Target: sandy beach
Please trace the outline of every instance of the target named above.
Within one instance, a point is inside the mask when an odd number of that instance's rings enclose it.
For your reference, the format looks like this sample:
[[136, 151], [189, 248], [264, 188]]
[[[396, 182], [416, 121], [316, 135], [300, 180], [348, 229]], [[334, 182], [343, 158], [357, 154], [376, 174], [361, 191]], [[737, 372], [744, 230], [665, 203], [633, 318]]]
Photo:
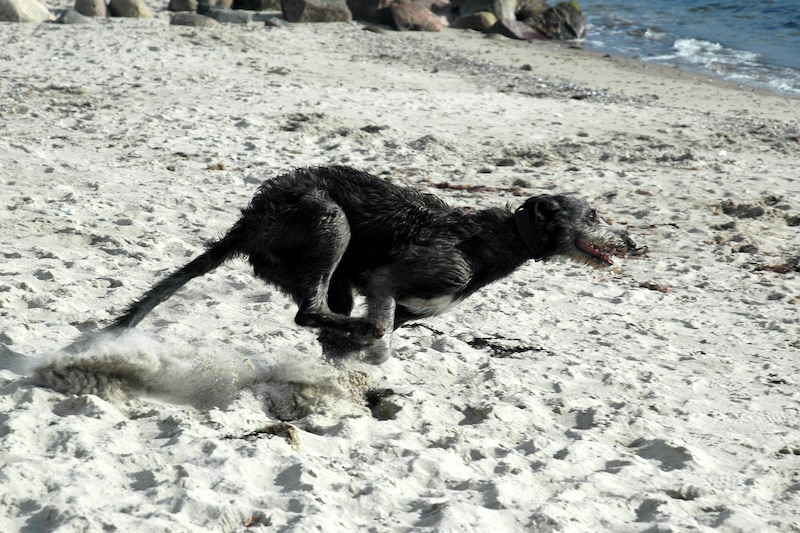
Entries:
[[[0, 530], [33, 532], [434, 531], [585, 532], [800, 531], [800, 101], [666, 67], [590, 53], [566, 44], [514, 41], [451, 28], [439, 33], [366, 32], [363, 24], [171, 26], [162, 5], [152, 3], [155, 20], [106, 19], [84, 25], [0, 24], [0, 236]], [[343, 163], [438, 195], [457, 207], [515, 206], [536, 193], [569, 193], [588, 199], [650, 252], [603, 270], [563, 262], [531, 263], [443, 315], [395, 332], [395, 356], [381, 365], [325, 363], [313, 330], [294, 325], [295, 304], [253, 278], [245, 261], [233, 261], [189, 285], [150, 315], [131, 335], [78, 356], [58, 352], [82, 334], [105, 325], [163, 276], [187, 262], [230, 227], [262, 181], [297, 167]], [[386, 396], [367, 406], [364, 393], [384, 389]]]

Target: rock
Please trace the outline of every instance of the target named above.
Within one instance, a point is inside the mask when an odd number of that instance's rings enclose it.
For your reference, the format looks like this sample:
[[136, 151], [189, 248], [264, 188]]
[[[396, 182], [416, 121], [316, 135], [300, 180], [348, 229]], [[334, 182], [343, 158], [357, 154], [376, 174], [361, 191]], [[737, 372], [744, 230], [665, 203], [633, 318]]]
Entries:
[[417, 3], [421, 4], [429, 9], [438, 16], [446, 18], [452, 15], [452, 6], [449, 0], [413, 0]]
[[550, 7], [546, 0], [518, 0], [516, 8], [517, 13], [522, 13], [531, 14], [540, 13], [550, 8]]
[[236, 10], [267, 11], [280, 11], [281, 9], [280, 0], [233, 0], [231, 7]]
[[75, 0], [74, 9], [76, 12], [87, 17], [98, 17], [103, 18], [107, 17], [108, 13], [106, 4], [104, 0]]
[[498, 20], [494, 13], [489, 11], [480, 11], [462, 16], [455, 20], [451, 25], [451, 27], [461, 29], [469, 29], [484, 32], [496, 24]]
[[221, 24], [215, 19], [196, 13], [182, 11], [173, 14], [170, 18], [170, 25], [188, 26], [197, 27], [217, 27]]
[[507, 20], [500, 20], [486, 31], [486, 33], [496, 33], [511, 38], [530, 41], [533, 40], [541, 40], [546, 39], [545, 37], [521, 21], [505, 19]]
[[13, 22], [31, 22], [36, 23], [55, 20], [55, 18], [45, 5], [37, 0], [0, 0], [0, 21]]
[[82, 14], [77, 11], [73, 9], [68, 9], [63, 11], [56, 21], [57, 23], [62, 24], [86, 24], [91, 22], [91, 18]]
[[492, 10], [499, 20], [504, 20], [502, 19], [512, 20], [516, 20], [517, 0], [493, 0], [493, 5]]
[[205, 3], [198, 3], [197, 13], [213, 19], [220, 23], [248, 24], [253, 21], [253, 14], [249, 12], [238, 10], [234, 10], [227, 8], [215, 6]]
[[173, 12], [196, 12], [198, 7], [198, 0], [170, 0], [167, 9]]
[[138, 18], [153, 18], [153, 13], [143, 0], [110, 0], [108, 7], [109, 15], [113, 17]]
[[291, 23], [288, 22], [281, 17], [273, 16], [263, 18], [265, 27], [270, 28], [283, 28], [290, 27]]
[[540, 13], [520, 13], [520, 20], [541, 34], [550, 39], [570, 40], [583, 38], [586, 34], [586, 20], [577, 0], [572, 0], [560, 3]]
[[281, 0], [281, 8], [285, 19], [290, 22], [350, 22], [353, 18], [345, 0]]
[[389, 10], [392, 0], [347, 0], [347, 5], [351, 13], [354, 20], [389, 25], [391, 24], [391, 15]]
[[452, 10], [460, 16], [463, 16], [482, 11], [488, 11], [493, 13], [499, 19], [515, 20], [518, 0], [452, 0]]
[[402, 31], [441, 31], [443, 27], [442, 21], [427, 7], [411, 0], [395, 0], [390, 7], [392, 26], [396, 29]]

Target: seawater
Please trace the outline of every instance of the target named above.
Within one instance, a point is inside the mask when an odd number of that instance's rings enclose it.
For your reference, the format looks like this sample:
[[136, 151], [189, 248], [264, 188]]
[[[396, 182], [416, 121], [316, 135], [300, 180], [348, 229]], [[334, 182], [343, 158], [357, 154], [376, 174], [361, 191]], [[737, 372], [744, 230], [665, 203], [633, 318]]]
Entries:
[[721, 77], [741, 84], [762, 87], [793, 96], [800, 96], [800, 0], [579, 0], [588, 22], [588, 29], [584, 47], [588, 49], [681, 67]]

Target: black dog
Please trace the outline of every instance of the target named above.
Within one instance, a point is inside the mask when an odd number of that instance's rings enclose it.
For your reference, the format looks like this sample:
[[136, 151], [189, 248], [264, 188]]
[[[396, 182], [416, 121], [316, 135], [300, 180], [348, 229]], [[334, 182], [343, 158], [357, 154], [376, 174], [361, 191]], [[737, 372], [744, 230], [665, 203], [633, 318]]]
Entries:
[[[207, 251], [156, 285], [104, 330], [113, 332], [135, 327], [149, 312], [193, 278], [204, 275], [235, 256], [246, 257], [258, 278], [274, 285], [294, 299], [299, 308], [295, 320], [297, 324], [320, 329], [319, 339], [327, 356], [339, 357], [364, 349], [366, 360], [379, 364], [389, 356], [390, 332], [409, 320], [438, 315], [487, 284], [508, 275], [528, 260], [543, 260], [560, 255], [599, 266], [613, 264], [609, 254], [637, 250], [631, 238], [607, 225], [588, 202], [571, 197], [545, 195], [529, 198], [515, 211], [496, 208], [464, 212], [449, 206], [435, 196], [392, 183], [348, 167], [323, 167], [298, 170], [264, 182], [242, 215], [225, 236], [209, 245]], [[354, 290], [366, 296], [367, 316], [352, 317]]]

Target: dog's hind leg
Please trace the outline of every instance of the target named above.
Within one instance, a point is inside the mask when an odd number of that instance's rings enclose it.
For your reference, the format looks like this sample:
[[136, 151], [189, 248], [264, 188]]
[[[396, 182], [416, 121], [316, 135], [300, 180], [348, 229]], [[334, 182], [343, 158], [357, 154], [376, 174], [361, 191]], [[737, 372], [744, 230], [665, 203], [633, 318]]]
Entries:
[[385, 333], [386, 328], [367, 318], [352, 317], [340, 311], [350, 312], [353, 304], [342, 291], [346, 289], [336, 282], [333, 288], [337, 313], [330, 309], [328, 300], [335, 271], [349, 243], [350, 231], [345, 214], [337, 204], [317, 196], [304, 198], [304, 206], [298, 206], [298, 212], [302, 210], [306, 221], [313, 227], [296, 227], [292, 231], [304, 233], [302, 244], [294, 249], [291, 255], [291, 263], [294, 267], [291, 291], [299, 308], [294, 320], [298, 325], [335, 330], [353, 337], [363, 344], [373, 342]]
[[352, 312], [354, 305], [353, 288], [352, 283], [336, 270], [334, 273], [330, 282], [328, 293], [328, 305], [330, 310], [335, 313], [349, 316]]
[[[360, 351], [364, 346], [364, 342], [345, 333], [337, 330], [324, 328], [319, 331], [318, 338], [325, 357], [336, 360], [348, 357]], [[335, 272], [331, 280], [328, 292], [328, 305], [330, 310], [335, 313], [349, 316], [352, 312], [354, 304], [353, 289], [349, 281], [336, 272]]]
[[[321, 328], [317, 337], [326, 358], [335, 360], [349, 357], [363, 349], [364, 342], [338, 330]], [[352, 286], [348, 280], [341, 278], [339, 274], [335, 272], [331, 280], [328, 292], [328, 306], [331, 311], [338, 314], [349, 316], [353, 310], [354, 302]]]

